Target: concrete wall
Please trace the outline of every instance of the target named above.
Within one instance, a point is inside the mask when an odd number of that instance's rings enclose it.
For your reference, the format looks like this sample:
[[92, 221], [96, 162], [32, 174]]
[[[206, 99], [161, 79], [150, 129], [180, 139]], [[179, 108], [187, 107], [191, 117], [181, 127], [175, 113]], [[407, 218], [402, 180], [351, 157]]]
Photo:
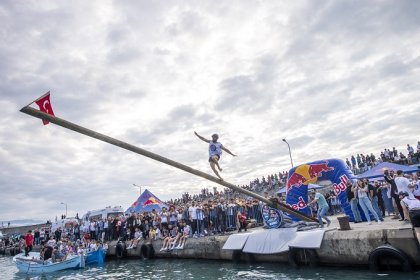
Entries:
[[24, 235], [30, 230], [34, 231], [37, 228], [45, 227], [50, 226], [47, 224], [39, 224], [35, 225], [31, 225], [27, 226], [15, 227], [4, 228], [0, 229], [0, 231], [4, 234], [12, 234], [19, 233], [23, 235]]
[[331, 265], [335, 264], [352, 265], [364, 265], [368, 264], [368, 258], [371, 251], [387, 242], [394, 247], [403, 251], [408, 255], [419, 265], [420, 256], [417, 245], [417, 241], [414, 237], [412, 229], [391, 229], [360, 231], [332, 231], [325, 234], [323, 242], [318, 254], [322, 263]]
[[[321, 247], [317, 251], [321, 264], [332, 266], [364, 266], [368, 265], [368, 258], [371, 251], [387, 242], [391, 245], [403, 251], [412, 258], [416, 265], [420, 265], [420, 254], [417, 248], [416, 240], [411, 229], [379, 229], [366, 231], [355, 230], [343, 231], [338, 230], [326, 232]], [[221, 249], [229, 236], [212, 236], [197, 239], [193, 238], [188, 239], [185, 245], [184, 249], [167, 252], [161, 252], [159, 251], [162, 246], [162, 240], [154, 241], [153, 245], [156, 258], [177, 258], [200, 259], [232, 260], [234, 251]], [[253, 261], [269, 262], [288, 263], [288, 253], [268, 255], [259, 255], [255, 254], [251, 256], [242, 253], [241, 260], [247, 260], [252, 256]], [[141, 257], [140, 246], [136, 249], [127, 251], [127, 257]], [[116, 242], [112, 242], [109, 247], [108, 255], [115, 256], [115, 248]]]

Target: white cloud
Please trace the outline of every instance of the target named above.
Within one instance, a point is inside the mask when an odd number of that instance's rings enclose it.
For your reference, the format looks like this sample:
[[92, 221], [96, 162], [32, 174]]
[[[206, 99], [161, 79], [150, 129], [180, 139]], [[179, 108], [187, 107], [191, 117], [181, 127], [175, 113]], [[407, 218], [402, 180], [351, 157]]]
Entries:
[[62, 201], [68, 203], [70, 215], [109, 205], [129, 206], [136, 197], [138, 190], [132, 187], [132, 183], [149, 185], [150, 190], [165, 199], [178, 197], [184, 192], [197, 193], [202, 187], [215, 185], [186, 173], [53, 125], [43, 127], [40, 121], [18, 112], [20, 108], [51, 89], [53, 107], [57, 116], [204, 171], [211, 173], [207, 160], [207, 146], [193, 135], [194, 130], [207, 137], [218, 131], [224, 145], [239, 155], [236, 159], [224, 154], [221, 163], [226, 180], [242, 185], [258, 177], [287, 169], [289, 165], [288, 149], [281, 139], [286, 137], [291, 145], [295, 164], [330, 157], [346, 158], [353, 153], [380, 152], [383, 148], [395, 146], [402, 151], [406, 144], [418, 142], [420, 109], [419, 93], [420, 45], [419, 4], [415, 1], [344, 2], [340, 1], [292, 1], [188, 2], [112, 1], [40, 2], [1, 1], [0, 6], [2, 25], [0, 47], [0, 146], [2, 203], [0, 207], [0, 220], [23, 218], [51, 218], [63, 212]]

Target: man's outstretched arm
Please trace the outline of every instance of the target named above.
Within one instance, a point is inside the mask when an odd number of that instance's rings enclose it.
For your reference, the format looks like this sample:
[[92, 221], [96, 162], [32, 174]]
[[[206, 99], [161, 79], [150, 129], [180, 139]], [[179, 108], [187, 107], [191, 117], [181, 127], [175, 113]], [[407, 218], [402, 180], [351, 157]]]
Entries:
[[223, 146], [222, 145], [222, 150], [226, 151], [228, 153], [233, 156], [238, 156], [234, 154], [228, 149]]
[[198, 138], [207, 143], [208, 143], [210, 142], [211, 141], [201, 136], [196, 132], [194, 130], [194, 133]]

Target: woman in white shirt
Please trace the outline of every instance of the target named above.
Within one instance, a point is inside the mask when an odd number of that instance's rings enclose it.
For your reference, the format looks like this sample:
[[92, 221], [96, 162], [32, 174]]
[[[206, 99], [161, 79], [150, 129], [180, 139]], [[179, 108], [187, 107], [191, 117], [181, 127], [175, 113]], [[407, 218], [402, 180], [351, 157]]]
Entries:
[[376, 211], [374, 210], [370, 200], [368, 196], [368, 186], [361, 180], [359, 180], [356, 187], [355, 186], [355, 190], [357, 193], [359, 205], [360, 205], [364, 213], [369, 225], [371, 224], [371, 220], [369, 212], [373, 215], [375, 219], [378, 223], [379, 224], [381, 223], [380, 219]]

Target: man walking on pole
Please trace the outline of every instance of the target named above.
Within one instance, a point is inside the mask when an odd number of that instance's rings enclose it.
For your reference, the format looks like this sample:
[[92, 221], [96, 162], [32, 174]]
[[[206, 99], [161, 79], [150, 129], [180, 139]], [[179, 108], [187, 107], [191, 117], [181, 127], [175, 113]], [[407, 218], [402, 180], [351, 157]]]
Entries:
[[231, 151], [224, 147], [221, 143], [217, 141], [219, 137], [216, 133], [212, 135], [212, 140], [209, 140], [201, 136], [196, 132], [194, 132], [197, 137], [203, 141], [207, 143], [209, 143], [209, 160], [210, 166], [215, 174], [217, 174], [215, 175], [221, 179], [219, 180], [223, 180], [216, 169], [216, 165], [220, 172], [222, 170], [219, 164], [220, 157], [222, 153], [222, 149], [228, 153], [233, 156], [238, 156], [234, 154]]

